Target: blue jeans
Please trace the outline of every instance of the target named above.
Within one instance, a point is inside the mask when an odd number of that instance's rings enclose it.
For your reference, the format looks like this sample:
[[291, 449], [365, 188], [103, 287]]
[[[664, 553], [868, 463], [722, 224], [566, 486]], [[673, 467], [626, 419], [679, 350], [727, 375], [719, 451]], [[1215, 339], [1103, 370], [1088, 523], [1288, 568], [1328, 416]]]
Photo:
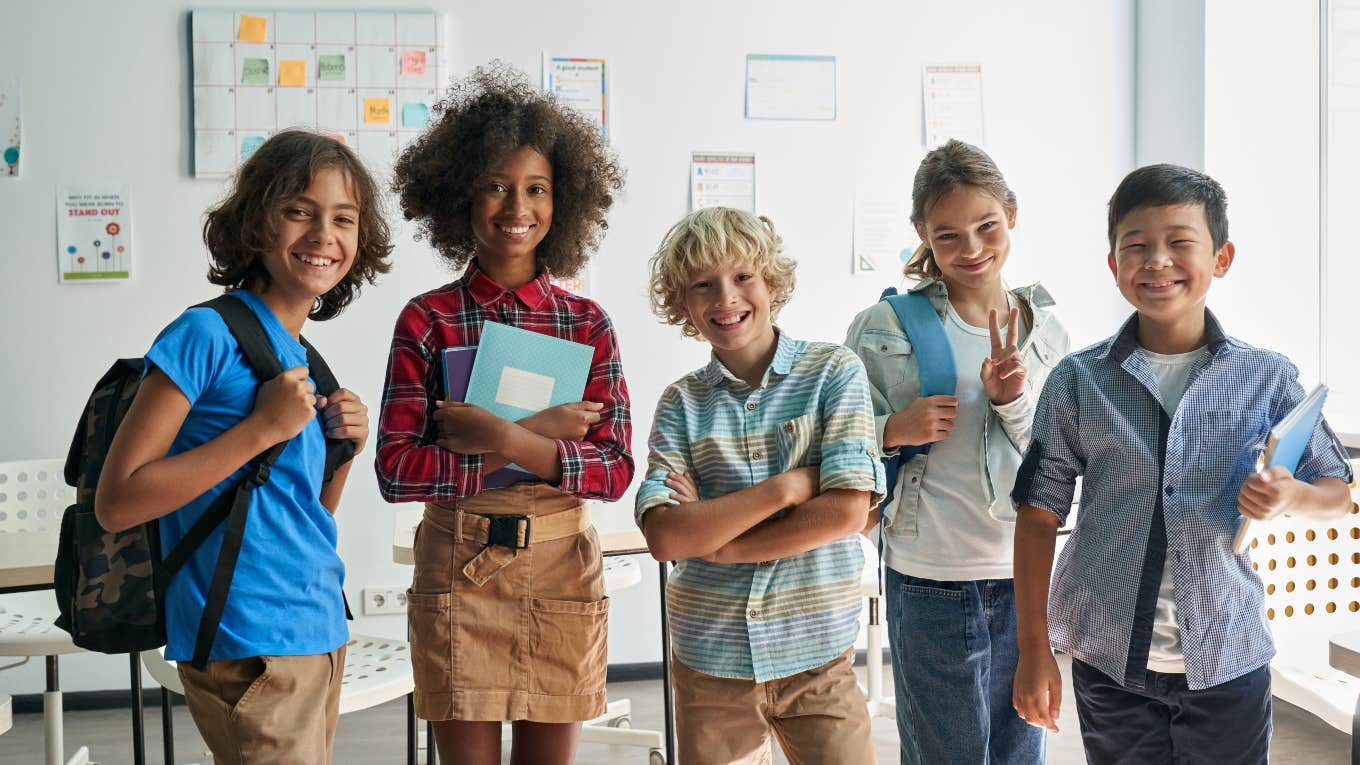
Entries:
[[1042, 763], [1045, 758], [1045, 732], [1022, 721], [1012, 707], [1013, 678], [1018, 660], [1013, 580], [937, 581], [911, 576], [886, 568], [887, 619], [893, 666], [902, 765], [1021, 765]]

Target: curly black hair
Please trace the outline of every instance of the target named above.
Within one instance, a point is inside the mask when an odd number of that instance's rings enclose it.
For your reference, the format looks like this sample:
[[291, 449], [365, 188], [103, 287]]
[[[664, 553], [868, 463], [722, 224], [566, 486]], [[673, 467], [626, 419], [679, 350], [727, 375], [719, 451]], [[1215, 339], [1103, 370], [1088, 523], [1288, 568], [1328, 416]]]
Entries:
[[279, 132], [263, 143], [239, 169], [228, 196], [206, 214], [202, 235], [212, 261], [208, 275], [209, 282], [235, 290], [267, 286], [270, 278], [260, 256], [274, 244], [285, 207], [306, 190], [317, 171], [333, 167], [345, 172], [359, 206], [358, 243], [353, 265], [339, 283], [318, 299], [308, 318], [319, 322], [336, 317], [358, 296], [363, 281], [373, 285], [378, 274], [390, 271], [389, 256], [393, 248], [379, 187], [355, 153], [329, 136], [296, 129]]
[[405, 219], [419, 221], [419, 238], [424, 238], [457, 269], [472, 259], [476, 245], [470, 216], [476, 183], [522, 146], [530, 146], [546, 157], [553, 169], [553, 224], [536, 250], [539, 264], [556, 277], [572, 277], [586, 264], [608, 226], [606, 215], [623, 183], [623, 172], [598, 131], [583, 114], [531, 86], [526, 76], [503, 62], [493, 61], [452, 84], [442, 101], [435, 106], [432, 124], [397, 160], [392, 188], [399, 196]]

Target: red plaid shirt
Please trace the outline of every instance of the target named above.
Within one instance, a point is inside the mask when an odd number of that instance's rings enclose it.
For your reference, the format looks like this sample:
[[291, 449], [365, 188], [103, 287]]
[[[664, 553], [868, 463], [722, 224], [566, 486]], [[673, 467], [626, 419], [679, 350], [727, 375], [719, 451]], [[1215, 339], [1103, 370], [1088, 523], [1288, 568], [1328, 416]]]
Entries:
[[614, 330], [608, 317], [597, 303], [553, 286], [545, 274], [510, 292], [484, 274], [473, 260], [458, 280], [412, 299], [398, 317], [393, 338], [379, 424], [376, 468], [380, 491], [388, 502], [443, 501], [479, 494], [483, 489], [483, 456], [457, 454], [436, 445], [437, 431], [432, 414], [442, 391], [440, 352], [447, 347], [477, 345], [484, 321], [497, 322], [593, 346], [595, 350], [583, 399], [604, 404], [600, 421], [588, 432], [584, 441], [556, 440], [561, 466], [560, 490], [579, 497], [616, 500], [625, 493], [633, 475], [629, 398]]

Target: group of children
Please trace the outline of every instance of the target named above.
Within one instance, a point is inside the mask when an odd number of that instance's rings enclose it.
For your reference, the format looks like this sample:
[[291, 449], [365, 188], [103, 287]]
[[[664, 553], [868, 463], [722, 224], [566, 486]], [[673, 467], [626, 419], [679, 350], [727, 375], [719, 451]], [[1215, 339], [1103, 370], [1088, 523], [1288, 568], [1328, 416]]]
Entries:
[[[1135, 313], [1114, 337], [1071, 355], [1050, 294], [1038, 285], [1008, 290], [1002, 279], [1018, 202], [997, 167], [982, 150], [954, 140], [928, 153], [914, 179], [910, 217], [922, 242], [906, 269], [936, 331], [912, 337], [887, 301], [860, 312], [842, 344], [793, 339], [774, 322], [793, 292], [796, 270], [770, 220], [726, 207], [697, 210], [672, 227], [650, 262], [650, 301], [659, 318], [712, 345], [711, 362], [667, 387], [657, 405], [634, 516], [655, 558], [676, 563], [667, 584], [679, 762], [768, 763], [773, 733], [791, 763], [874, 763], [866, 705], [853, 672], [864, 558], [857, 534], [880, 538], [903, 763], [1039, 763], [1060, 716], [1061, 678], [1051, 648], [1069, 653], [1084, 746], [1090, 762], [1266, 762], [1270, 732], [1270, 641], [1259, 580], [1230, 543], [1242, 518], [1337, 517], [1349, 508], [1347, 455], [1322, 421], [1296, 471], [1254, 472], [1254, 445], [1304, 395], [1289, 360], [1231, 338], [1205, 306], [1206, 291], [1233, 263], [1222, 188], [1202, 173], [1166, 164], [1137, 169], [1120, 184], [1109, 204], [1109, 270]], [[600, 550], [584, 501], [620, 499], [633, 480], [629, 396], [615, 331], [602, 307], [548, 281], [577, 272], [596, 249], [623, 174], [593, 126], [504, 67], [484, 67], [453, 86], [425, 134], [399, 157], [393, 183], [405, 215], [462, 276], [409, 301], [396, 320], [378, 429], [376, 470], [386, 500], [425, 502], [408, 609], [417, 714], [433, 723], [439, 754], [450, 763], [500, 763], [502, 721], [513, 721], [512, 763], [570, 763], [584, 722], [604, 712], [607, 616]], [[307, 319], [332, 319], [387, 267], [391, 248], [377, 184], [349, 149], [326, 137], [291, 130], [272, 137], [240, 169], [231, 195], [207, 215], [210, 281], [227, 288], [260, 318], [286, 372], [260, 385], [216, 312], [193, 307], [165, 328], [147, 353], [148, 372], [105, 464], [95, 510], [110, 531], [157, 518], [168, 550], [259, 452], [288, 443], [258, 495], [207, 669], [188, 666], [217, 543], [211, 540], [172, 581], [166, 602], [170, 659], [178, 659], [191, 714], [220, 763], [329, 762], [347, 637], [334, 516], [350, 465], [324, 476], [324, 437], [368, 441], [369, 410], [351, 390], [316, 397], [298, 334]], [[594, 348], [584, 398], [512, 423], [473, 405], [444, 401], [438, 358], [445, 347], [475, 345], [488, 320], [571, 340]], [[957, 370], [953, 393], [924, 395], [941, 354]], [[1082, 476], [1077, 524], [1054, 569], [1052, 551]], [[483, 479], [511, 462], [540, 479], [489, 489]]]

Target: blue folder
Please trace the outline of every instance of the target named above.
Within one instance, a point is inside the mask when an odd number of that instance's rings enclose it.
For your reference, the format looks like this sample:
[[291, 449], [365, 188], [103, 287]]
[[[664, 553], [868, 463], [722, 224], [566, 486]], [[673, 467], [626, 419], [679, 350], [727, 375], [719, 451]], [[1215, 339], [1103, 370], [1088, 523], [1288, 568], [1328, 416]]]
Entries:
[[[1259, 465], [1260, 469], [1281, 466], [1293, 473], [1296, 469], [1319, 421], [1328, 391], [1327, 385], [1319, 384], [1271, 429]], [[1252, 521], [1244, 517], [1233, 541], [1233, 552], [1239, 555], [1246, 551]]]
[[469, 380], [465, 400], [513, 422], [547, 408], [582, 400], [594, 352], [591, 346], [503, 324], [487, 321], [484, 325]]

